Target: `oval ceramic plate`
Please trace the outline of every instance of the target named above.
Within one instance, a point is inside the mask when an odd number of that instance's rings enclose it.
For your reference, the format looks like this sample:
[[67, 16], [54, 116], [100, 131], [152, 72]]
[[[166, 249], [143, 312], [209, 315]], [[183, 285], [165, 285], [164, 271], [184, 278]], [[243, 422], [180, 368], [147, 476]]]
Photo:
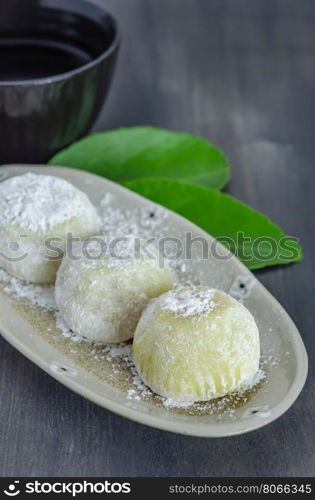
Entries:
[[[221, 399], [210, 404], [198, 405], [193, 409], [170, 408], [159, 399], [134, 385], [135, 374], [117, 358], [111, 359], [100, 347], [85, 343], [76, 343], [62, 335], [57, 328], [53, 312], [46, 311], [10, 294], [5, 291], [5, 284], [0, 287], [0, 330], [5, 339], [23, 354], [64, 385], [86, 398], [107, 409], [138, 422], [169, 431], [203, 437], [217, 437], [239, 434], [262, 427], [280, 416], [292, 405], [304, 385], [307, 373], [307, 355], [299, 333], [289, 316], [271, 294], [262, 286], [248, 269], [234, 257], [227, 259], [209, 258], [205, 260], [201, 259], [199, 244], [194, 246], [192, 258], [184, 264], [192, 281], [224, 290], [243, 302], [255, 317], [260, 330], [262, 361], [266, 377], [255, 388], [244, 395]], [[142, 214], [156, 209], [161, 210], [158, 206], [130, 191], [100, 177], [78, 170], [61, 167], [19, 165], [0, 168], [0, 180], [29, 172], [52, 175], [64, 178], [85, 192], [97, 207], [106, 193], [110, 194], [114, 209], [123, 210], [129, 216], [130, 211], [138, 210]], [[215, 240], [195, 225], [167, 210], [162, 225], [167, 233], [184, 241], [184, 233], [191, 232], [193, 237], [202, 237], [211, 245]]]

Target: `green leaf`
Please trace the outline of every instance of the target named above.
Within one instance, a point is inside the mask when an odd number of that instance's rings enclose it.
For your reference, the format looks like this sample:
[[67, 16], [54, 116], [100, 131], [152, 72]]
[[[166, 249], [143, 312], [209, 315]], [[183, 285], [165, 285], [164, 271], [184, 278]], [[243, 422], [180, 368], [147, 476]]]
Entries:
[[218, 189], [222, 188], [229, 180], [229, 169], [226, 159], [220, 151], [205, 140], [185, 133], [172, 131], [146, 126], [123, 128], [111, 131], [96, 133], [81, 140], [55, 155], [49, 162], [49, 164], [73, 167], [89, 171], [117, 182], [121, 182], [146, 177], [162, 177], [182, 179], [188, 182], [199, 184]]
[[190, 220], [223, 243], [250, 269], [256, 269], [271, 265], [302, 261], [302, 249], [295, 239], [287, 235], [266, 216], [230, 196], [215, 190], [179, 181], [167, 179], [153, 179], [149, 178], [125, 182], [124, 186], [159, 204], [164, 206]]

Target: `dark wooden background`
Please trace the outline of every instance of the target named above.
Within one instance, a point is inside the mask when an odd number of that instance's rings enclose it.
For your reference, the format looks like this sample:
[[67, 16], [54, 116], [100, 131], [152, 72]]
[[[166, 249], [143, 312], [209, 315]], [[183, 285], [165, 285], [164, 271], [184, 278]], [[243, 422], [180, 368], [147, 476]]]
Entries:
[[299, 327], [308, 351], [310, 362], [309, 377], [305, 389], [292, 408], [277, 421], [254, 433], [223, 439], [200, 439], [168, 433], [134, 423], [96, 406], [63, 387], [1, 340], [0, 381], [1, 400], [0, 415], [1, 436], [0, 449], [0, 470], [2, 475], [53, 476], [300, 476], [315, 475], [315, 435], [314, 362], [315, 328], [314, 220], [315, 212], [315, 0], [97, 0], [107, 6], [120, 20], [124, 43], [112, 92], [95, 129], [105, 129], [125, 125], [148, 124], [182, 130], [203, 136], [222, 148], [230, 160], [233, 176], [227, 191], [267, 214], [290, 234], [298, 236], [303, 244], [305, 255], [304, 263], [260, 272], [258, 276], [288, 311]]

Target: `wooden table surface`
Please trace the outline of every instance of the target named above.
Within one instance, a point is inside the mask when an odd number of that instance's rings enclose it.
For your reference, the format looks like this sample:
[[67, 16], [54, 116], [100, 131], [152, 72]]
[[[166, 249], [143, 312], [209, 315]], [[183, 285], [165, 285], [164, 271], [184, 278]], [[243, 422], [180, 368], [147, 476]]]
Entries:
[[315, 393], [314, 389], [315, 303], [314, 247], [315, 183], [315, 0], [95, 0], [106, 5], [119, 19], [123, 35], [123, 46], [113, 87], [107, 103], [95, 128], [99, 130], [126, 125], [149, 124], [201, 135], [220, 147], [228, 156], [232, 169], [232, 179], [227, 191], [268, 215], [289, 233], [301, 239], [305, 255], [303, 264], [272, 268], [256, 274], [287, 310], [297, 324], [308, 350], [310, 365], [308, 381], [298, 400], [285, 415], [266, 427], [246, 435], [221, 439], [202, 439], [172, 434], [134, 423], [94, 405], [68, 390], [43, 372], [1, 339], [0, 384], [0, 471], [1, 475], [48, 476], [300, 476], [315, 475]]

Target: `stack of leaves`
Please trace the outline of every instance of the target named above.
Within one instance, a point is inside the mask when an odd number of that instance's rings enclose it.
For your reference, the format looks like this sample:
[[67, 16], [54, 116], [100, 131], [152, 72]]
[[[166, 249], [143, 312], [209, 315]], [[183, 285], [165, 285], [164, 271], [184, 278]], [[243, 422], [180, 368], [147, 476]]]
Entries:
[[285, 235], [281, 228], [264, 215], [232, 197], [220, 191], [229, 180], [229, 167], [226, 159], [220, 151], [205, 140], [185, 133], [180, 133], [146, 126], [116, 129], [115, 130], [93, 134], [79, 141], [57, 154], [50, 160], [49, 164], [73, 167], [94, 173], [121, 184], [145, 197], [174, 211], [195, 223], [227, 246], [252, 270], [270, 265], [283, 264], [300, 261], [302, 257], [302, 250], [296, 239]]

